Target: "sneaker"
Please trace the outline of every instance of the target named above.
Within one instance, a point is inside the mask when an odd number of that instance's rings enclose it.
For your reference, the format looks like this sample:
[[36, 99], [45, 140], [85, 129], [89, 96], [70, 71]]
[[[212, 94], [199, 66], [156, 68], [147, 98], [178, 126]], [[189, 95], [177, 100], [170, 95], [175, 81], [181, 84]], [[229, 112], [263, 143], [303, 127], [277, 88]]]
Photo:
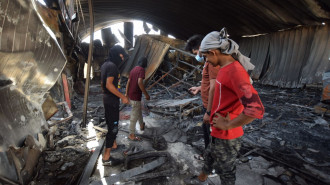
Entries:
[[208, 185], [207, 180], [205, 181], [200, 181], [198, 178], [198, 176], [194, 176], [186, 179], [184, 179], [184, 183], [187, 185]]
[[102, 158], [102, 162], [104, 166], [115, 166], [120, 164], [121, 163], [123, 162], [119, 159], [118, 159], [111, 157], [107, 160], [103, 160]]

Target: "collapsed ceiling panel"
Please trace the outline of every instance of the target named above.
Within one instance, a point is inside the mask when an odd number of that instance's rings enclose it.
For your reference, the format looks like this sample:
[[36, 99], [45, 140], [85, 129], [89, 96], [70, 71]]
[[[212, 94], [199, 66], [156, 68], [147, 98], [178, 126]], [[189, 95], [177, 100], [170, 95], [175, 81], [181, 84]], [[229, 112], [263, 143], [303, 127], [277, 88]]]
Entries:
[[121, 74], [124, 76], [128, 77], [131, 70], [132, 69], [137, 65], [139, 58], [145, 56], [148, 60], [148, 67], [146, 68], [145, 83], [149, 80], [158, 68], [162, 61], [169, 48], [170, 45], [160, 41], [155, 40], [151, 38], [146, 35], [143, 36], [139, 37], [138, 37], [136, 42], [134, 51], [124, 66], [124, 68]]
[[0, 12], [1, 12], [0, 21], [1, 38], [0, 43], [0, 106], [0, 159], [1, 163], [0, 174], [11, 178], [15, 178], [13, 171], [13, 165], [4, 154], [9, 146], [21, 146], [27, 134], [34, 135], [40, 131], [42, 125], [46, 124], [43, 112], [41, 106], [44, 100], [44, 96], [57, 80], [59, 75], [66, 64], [66, 60], [58, 45], [57, 41], [50, 35], [38, 16], [31, 1], [1, 1]]

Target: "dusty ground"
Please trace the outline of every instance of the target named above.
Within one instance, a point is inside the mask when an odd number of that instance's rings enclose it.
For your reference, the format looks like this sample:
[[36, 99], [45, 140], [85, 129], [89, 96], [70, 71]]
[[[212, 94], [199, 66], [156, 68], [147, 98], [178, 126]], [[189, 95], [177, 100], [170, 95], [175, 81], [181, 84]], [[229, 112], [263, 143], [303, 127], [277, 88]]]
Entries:
[[[237, 162], [237, 185], [310, 184], [314, 185], [325, 184], [330, 184], [329, 179], [330, 148], [328, 144], [330, 140], [329, 117], [323, 117], [312, 110], [313, 106], [319, 102], [321, 93], [320, 89], [283, 89], [267, 86], [260, 86], [256, 82], [255, 86], [259, 93], [266, 110], [264, 118], [256, 121], [244, 127], [245, 132], [240, 158]], [[121, 114], [120, 129], [117, 139], [118, 144], [122, 147], [111, 154], [115, 157], [125, 159], [123, 152], [133, 146], [144, 149], [139, 154], [155, 151], [152, 146], [152, 137], [156, 135], [163, 135], [167, 143], [167, 150], [162, 150], [169, 154], [164, 164], [148, 172], [147, 176], [139, 176], [139, 178], [130, 178], [135, 181], [121, 182], [117, 184], [165, 184], [178, 185], [183, 184], [183, 179], [199, 173], [203, 163], [193, 158], [194, 155], [200, 153], [200, 149], [203, 147], [202, 132], [200, 125], [202, 118], [200, 114], [187, 117], [180, 123], [177, 117], [164, 116], [151, 113], [144, 108], [144, 119], [146, 123], [146, 128], [145, 132], [140, 132], [137, 123], [137, 132], [143, 138], [143, 142], [135, 142], [127, 140], [129, 120], [130, 106], [123, 108]], [[86, 138], [91, 137], [91, 131], [98, 137], [102, 136], [101, 132], [84, 129], [77, 129], [77, 125], [81, 121], [83, 96], [77, 94], [73, 104], [74, 118], [72, 122], [61, 125], [57, 141], [64, 135], [72, 137], [64, 147], [57, 144], [56, 149], [47, 151], [44, 155], [60, 156], [60, 163], [49, 161], [45, 162], [38, 177], [33, 181], [37, 184], [73, 184], [77, 182], [90, 154], [88, 146], [96, 143], [93, 138], [87, 142]], [[103, 117], [104, 113], [102, 99], [99, 85], [92, 84], [88, 107], [89, 129], [94, 125], [106, 128]], [[102, 166], [100, 155], [95, 170], [90, 179], [90, 184], [95, 184], [104, 178], [108, 178], [123, 171], [124, 163], [115, 167]], [[145, 159], [134, 160], [128, 163], [127, 170], [135, 167], [147, 164], [158, 158], [143, 158]], [[220, 184], [219, 176], [215, 175], [208, 179], [209, 184]], [[164, 176], [158, 176], [149, 172], [161, 172]], [[76, 129], [75, 133], [66, 132], [72, 127]], [[72, 160], [67, 160], [68, 156], [72, 156]], [[48, 170], [49, 166], [56, 169]], [[59, 154], [64, 150], [69, 152]], [[45, 178], [51, 176], [51, 181]]]

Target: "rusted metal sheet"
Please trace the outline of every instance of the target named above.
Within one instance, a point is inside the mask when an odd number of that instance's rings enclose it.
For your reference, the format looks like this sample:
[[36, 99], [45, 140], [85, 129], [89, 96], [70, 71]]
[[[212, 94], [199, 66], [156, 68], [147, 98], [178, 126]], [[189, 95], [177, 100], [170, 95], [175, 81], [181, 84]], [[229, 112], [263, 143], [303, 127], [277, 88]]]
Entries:
[[57, 111], [58, 113], [58, 109], [56, 104], [50, 95], [47, 95], [45, 100], [43, 104], [42, 105], [42, 109], [46, 120], [47, 120], [53, 116]]
[[20, 146], [27, 135], [34, 135], [40, 131], [42, 125], [46, 124], [41, 105], [43, 103], [45, 94], [54, 84], [58, 78], [66, 63], [65, 58], [57, 42], [46, 29], [35, 10], [35, 5], [39, 1], [20, 0], [22, 1], [0, 0], [0, 92], [0, 164], [0, 175], [10, 179], [15, 180], [16, 176], [15, 167], [9, 162], [5, 151], [7, 151], [9, 145], [16, 146]]
[[148, 66], [146, 69], [145, 80], [145, 84], [156, 71], [163, 60], [164, 57], [170, 46], [170, 45], [160, 41], [152, 39], [152, 38], [146, 35], [142, 35], [136, 39], [136, 42], [134, 47], [134, 51], [125, 65], [121, 74], [124, 76], [128, 77], [129, 75], [130, 70], [136, 66], [139, 58], [143, 56], [147, 57], [148, 61]]

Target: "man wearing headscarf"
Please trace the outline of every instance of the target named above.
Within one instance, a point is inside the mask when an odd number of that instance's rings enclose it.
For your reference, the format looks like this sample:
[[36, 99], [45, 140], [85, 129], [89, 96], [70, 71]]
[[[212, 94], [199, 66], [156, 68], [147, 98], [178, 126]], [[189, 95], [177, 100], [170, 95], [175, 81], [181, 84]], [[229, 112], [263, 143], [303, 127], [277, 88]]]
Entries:
[[102, 161], [104, 165], [116, 165], [120, 163], [120, 160], [117, 159], [110, 156], [111, 149], [115, 149], [117, 146], [116, 141], [116, 137], [118, 132], [119, 114], [119, 106], [120, 102], [119, 99], [121, 99], [123, 104], [128, 104], [129, 102], [128, 98], [118, 91], [118, 82], [120, 73], [119, 72], [118, 67], [124, 60], [127, 55], [124, 49], [120, 45], [116, 45], [111, 48], [109, 53], [109, 57], [106, 61], [101, 67], [101, 85], [103, 92], [103, 100], [105, 112], [105, 118], [108, 129], [106, 137], [106, 146], [103, 157]]
[[[208, 146], [204, 155], [205, 159], [203, 168], [199, 176], [185, 179], [185, 184], [207, 184], [206, 181], [213, 168], [220, 177], [222, 185], [235, 185], [236, 176], [236, 168], [235, 163], [241, 144], [241, 137], [243, 134], [242, 126], [251, 122], [256, 118], [260, 119], [263, 117], [264, 109], [257, 92], [250, 83], [250, 79], [247, 70], [253, 69], [254, 66], [250, 63], [249, 59], [241, 54], [238, 50], [238, 46], [236, 42], [228, 38], [226, 29], [224, 27], [220, 32], [214, 31], [205, 36], [201, 44], [200, 51], [207, 62], [215, 66], [221, 66], [216, 79], [215, 90], [211, 112], [210, 120], [211, 124], [211, 142]], [[257, 97], [257, 101], [250, 103], [245, 103], [247, 97]], [[249, 104], [256, 108], [247, 107]]]
[[132, 140], [133, 141], [138, 141], [142, 140], [139, 137], [135, 136], [135, 132], [136, 122], [139, 121], [141, 131], [145, 129], [145, 124], [143, 121], [143, 119], [141, 107], [141, 102], [142, 92], [145, 96], [146, 100], [150, 100], [150, 97], [145, 88], [144, 85], [143, 81], [145, 77], [145, 69], [147, 66], [148, 62], [146, 57], [140, 57], [138, 61], [138, 65], [131, 70], [130, 73], [126, 88], [126, 96], [128, 96], [129, 97], [132, 108], [130, 120], [130, 129], [128, 139]]

